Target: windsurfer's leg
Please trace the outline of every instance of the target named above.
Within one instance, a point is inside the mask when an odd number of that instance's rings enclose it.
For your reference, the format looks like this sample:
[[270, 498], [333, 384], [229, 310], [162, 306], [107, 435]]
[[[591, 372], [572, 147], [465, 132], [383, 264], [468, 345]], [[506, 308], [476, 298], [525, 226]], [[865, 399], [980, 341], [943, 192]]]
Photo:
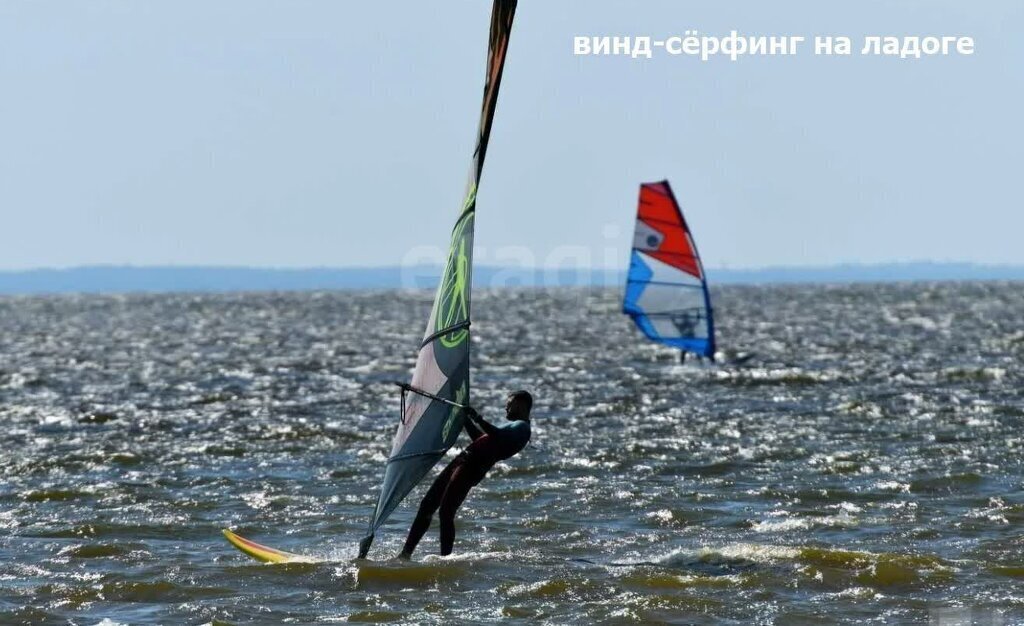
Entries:
[[445, 556], [452, 554], [455, 537], [455, 516], [458, 509], [468, 494], [470, 489], [479, 481], [474, 480], [468, 468], [464, 466], [457, 469], [453, 474], [441, 499], [439, 516], [440, 526], [440, 555]]
[[456, 468], [456, 464], [453, 460], [438, 476], [425, 495], [420, 505], [415, 519], [411, 527], [405, 544], [399, 556], [405, 558], [409, 558], [428, 529], [434, 514], [440, 506], [449, 483]]

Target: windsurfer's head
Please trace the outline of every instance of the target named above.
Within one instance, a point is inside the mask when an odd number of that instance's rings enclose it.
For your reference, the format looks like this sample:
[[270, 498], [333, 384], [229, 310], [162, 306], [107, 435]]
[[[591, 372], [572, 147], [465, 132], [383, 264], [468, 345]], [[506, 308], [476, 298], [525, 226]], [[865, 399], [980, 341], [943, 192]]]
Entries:
[[513, 421], [518, 420], [528, 421], [529, 420], [533, 402], [531, 394], [524, 390], [521, 390], [510, 393], [508, 396], [506, 406], [507, 413], [506, 418]]

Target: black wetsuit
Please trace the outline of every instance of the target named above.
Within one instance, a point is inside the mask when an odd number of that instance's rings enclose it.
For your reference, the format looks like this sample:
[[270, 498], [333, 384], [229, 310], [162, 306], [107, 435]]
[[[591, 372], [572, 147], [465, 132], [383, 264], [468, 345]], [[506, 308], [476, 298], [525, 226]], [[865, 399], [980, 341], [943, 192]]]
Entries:
[[440, 553], [445, 556], [452, 552], [455, 535], [454, 518], [459, 507], [468, 494], [469, 490], [483, 479], [489, 469], [498, 462], [509, 458], [523, 449], [530, 439], [530, 421], [517, 420], [503, 427], [496, 427], [478, 417], [477, 423], [468, 417], [465, 421], [465, 429], [473, 440], [438, 476], [423, 498], [404, 547], [403, 554], [410, 556], [428, 529], [434, 513], [440, 509]]

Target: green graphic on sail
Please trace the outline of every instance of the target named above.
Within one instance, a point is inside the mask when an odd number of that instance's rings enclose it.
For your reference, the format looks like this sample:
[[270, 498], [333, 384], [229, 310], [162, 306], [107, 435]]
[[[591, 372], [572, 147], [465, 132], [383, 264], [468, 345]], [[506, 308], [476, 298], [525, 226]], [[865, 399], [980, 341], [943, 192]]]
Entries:
[[419, 352], [411, 383], [403, 386], [401, 419], [387, 463], [380, 493], [367, 533], [360, 543], [360, 559], [367, 555], [376, 532], [410, 491], [422, 480], [455, 442], [462, 427], [462, 406], [469, 404], [470, 384], [470, 323], [473, 239], [477, 189], [481, 174], [496, 103], [517, 0], [494, 0], [492, 8], [487, 68], [479, 128], [463, 206], [453, 229], [447, 261], [435, 296], [433, 308]]

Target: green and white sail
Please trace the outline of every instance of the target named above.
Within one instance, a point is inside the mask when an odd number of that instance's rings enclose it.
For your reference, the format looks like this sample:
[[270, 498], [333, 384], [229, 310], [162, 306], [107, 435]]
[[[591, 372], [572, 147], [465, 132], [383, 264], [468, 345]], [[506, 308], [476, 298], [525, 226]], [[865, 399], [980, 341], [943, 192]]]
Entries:
[[402, 416], [387, 463], [381, 491], [366, 535], [360, 543], [359, 558], [365, 558], [376, 532], [410, 491], [422, 480], [455, 442], [463, 424], [462, 406], [470, 402], [470, 336], [473, 241], [477, 188], [480, 180], [517, 2], [513, 0], [493, 0], [486, 78], [477, 140], [463, 204], [453, 229], [447, 260], [417, 359], [411, 383], [403, 388]]

